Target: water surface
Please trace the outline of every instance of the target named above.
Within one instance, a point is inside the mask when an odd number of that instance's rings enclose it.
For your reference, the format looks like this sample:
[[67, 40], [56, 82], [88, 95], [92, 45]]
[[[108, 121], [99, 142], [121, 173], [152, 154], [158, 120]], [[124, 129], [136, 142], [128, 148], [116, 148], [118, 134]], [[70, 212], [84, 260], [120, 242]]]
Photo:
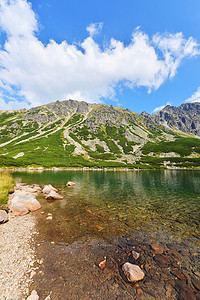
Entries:
[[[145, 299], [148, 294], [148, 299], [179, 299], [180, 295], [190, 291], [192, 295], [184, 294], [188, 299], [196, 297], [198, 290], [191, 282], [184, 280], [184, 284], [173, 272], [185, 270], [182, 276], [193, 278], [199, 281], [199, 251], [200, 171], [183, 171], [168, 170], [164, 171], [70, 171], [16, 172], [12, 174], [17, 181], [29, 184], [38, 183], [41, 187], [47, 184], [51, 184], [57, 188], [64, 199], [50, 202], [46, 200], [42, 194], [38, 198], [42, 205], [43, 214], [37, 212], [37, 226], [39, 231], [38, 242], [38, 255], [45, 259], [43, 269], [36, 279], [35, 284], [42, 296], [47, 296], [50, 288], [55, 299]], [[136, 287], [127, 283], [121, 272], [121, 264], [127, 261], [134, 262], [130, 254], [133, 247], [142, 254], [138, 264], [143, 266], [146, 273], [145, 280]], [[156, 241], [164, 248], [160, 258], [156, 256], [150, 245]], [[97, 261], [102, 259], [106, 254], [108, 258], [108, 271], [99, 270]], [[68, 180], [76, 182], [75, 187], [65, 187]], [[46, 221], [47, 213], [53, 214], [53, 221]], [[165, 267], [163, 264], [170, 256], [170, 260]], [[179, 254], [173, 256], [169, 251], [174, 251]], [[158, 286], [158, 281], [163, 283]], [[50, 285], [52, 279], [54, 284]], [[170, 279], [172, 281], [169, 288]]]

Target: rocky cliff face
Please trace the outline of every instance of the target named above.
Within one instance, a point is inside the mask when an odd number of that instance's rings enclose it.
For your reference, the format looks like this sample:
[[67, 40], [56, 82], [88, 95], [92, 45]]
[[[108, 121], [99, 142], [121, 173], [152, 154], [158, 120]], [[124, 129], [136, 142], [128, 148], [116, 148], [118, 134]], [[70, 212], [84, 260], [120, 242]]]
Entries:
[[[177, 129], [184, 132], [189, 133], [200, 136], [200, 103], [186, 103], [188, 104], [183, 104], [178, 107], [176, 107], [168, 105], [159, 112], [150, 116], [150, 119], [156, 123], [157, 124], [161, 124], [169, 127], [173, 129]], [[142, 115], [145, 116], [145, 114]]]

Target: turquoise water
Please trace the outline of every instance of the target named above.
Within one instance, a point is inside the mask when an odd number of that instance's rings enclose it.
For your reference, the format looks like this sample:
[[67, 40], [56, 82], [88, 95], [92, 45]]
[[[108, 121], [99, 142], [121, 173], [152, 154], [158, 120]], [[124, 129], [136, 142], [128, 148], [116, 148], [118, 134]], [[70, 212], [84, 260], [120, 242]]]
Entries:
[[[37, 265], [38, 269], [31, 290], [36, 289], [42, 300], [50, 294], [53, 300], [78, 299], [124, 299], [148, 300], [155, 299], [199, 299], [200, 279], [200, 246], [199, 242], [200, 204], [200, 171], [167, 171], [60, 171], [26, 172], [14, 172], [13, 177], [19, 182], [23, 182], [27, 184], [38, 184], [42, 187], [46, 184], [51, 184], [56, 187], [64, 198], [56, 201], [47, 201], [42, 193], [37, 197], [42, 206], [41, 210], [33, 213], [36, 217], [36, 223], [38, 234], [35, 240], [35, 249], [38, 259], [43, 261], [43, 265]], [[140, 266], [146, 274], [144, 280], [134, 285], [129, 283], [124, 276], [121, 267], [127, 261]], [[97, 265], [107, 256], [106, 267], [103, 271]], [[141, 255], [136, 263], [131, 254], [133, 249]], [[158, 243], [162, 250], [158, 254], [152, 247], [152, 243]], [[73, 187], [66, 187], [67, 181], [73, 181], [77, 184]], [[52, 221], [45, 220], [49, 212], [53, 217]]]
[[[199, 237], [200, 209], [200, 171], [181, 171], [168, 170], [164, 171], [115, 171], [61, 171], [55, 172], [51, 171], [35, 172], [16, 172], [12, 174], [17, 181], [25, 182], [28, 184], [36, 183], [42, 186], [49, 183], [58, 188], [60, 194], [64, 196], [64, 200], [56, 201], [50, 203], [45, 200], [43, 196], [40, 197], [44, 210], [53, 213], [55, 220], [59, 220], [58, 231], [59, 229], [64, 237], [67, 230], [71, 234], [66, 235], [66, 240], [60, 236], [60, 239], [69, 242], [90, 237], [102, 238], [107, 239], [111, 236], [121, 235], [147, 226], [146, 230], [152, 230], [159, 225], [161, 230], [180, 236], [184, 236], [198, 242]], [[76, 186], [70, 188], [65, 186], [68, 180], [76, 182]]]

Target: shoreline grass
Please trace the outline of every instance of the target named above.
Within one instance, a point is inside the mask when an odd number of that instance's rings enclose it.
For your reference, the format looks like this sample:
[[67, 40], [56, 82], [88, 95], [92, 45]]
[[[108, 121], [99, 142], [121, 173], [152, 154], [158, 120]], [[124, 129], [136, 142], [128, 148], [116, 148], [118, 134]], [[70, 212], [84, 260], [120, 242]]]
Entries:
[[15, 182], [11, 175], [7, 172], [0, 172], [0, 207], [2, 204], [6, 204], [8, 200], [8, 191], [14, 187]]

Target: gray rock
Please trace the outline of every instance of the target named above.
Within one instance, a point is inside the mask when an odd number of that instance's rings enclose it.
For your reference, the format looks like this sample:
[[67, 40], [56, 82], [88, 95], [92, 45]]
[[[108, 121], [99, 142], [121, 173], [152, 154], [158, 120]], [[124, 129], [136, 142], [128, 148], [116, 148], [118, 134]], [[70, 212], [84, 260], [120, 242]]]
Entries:
[[122, 269], [129, 282], [135, 282], [143, 279], [145, 275], [144, 273], [138, 265], [134, 265], [128, 262], [126, 262], [122, 267]]

